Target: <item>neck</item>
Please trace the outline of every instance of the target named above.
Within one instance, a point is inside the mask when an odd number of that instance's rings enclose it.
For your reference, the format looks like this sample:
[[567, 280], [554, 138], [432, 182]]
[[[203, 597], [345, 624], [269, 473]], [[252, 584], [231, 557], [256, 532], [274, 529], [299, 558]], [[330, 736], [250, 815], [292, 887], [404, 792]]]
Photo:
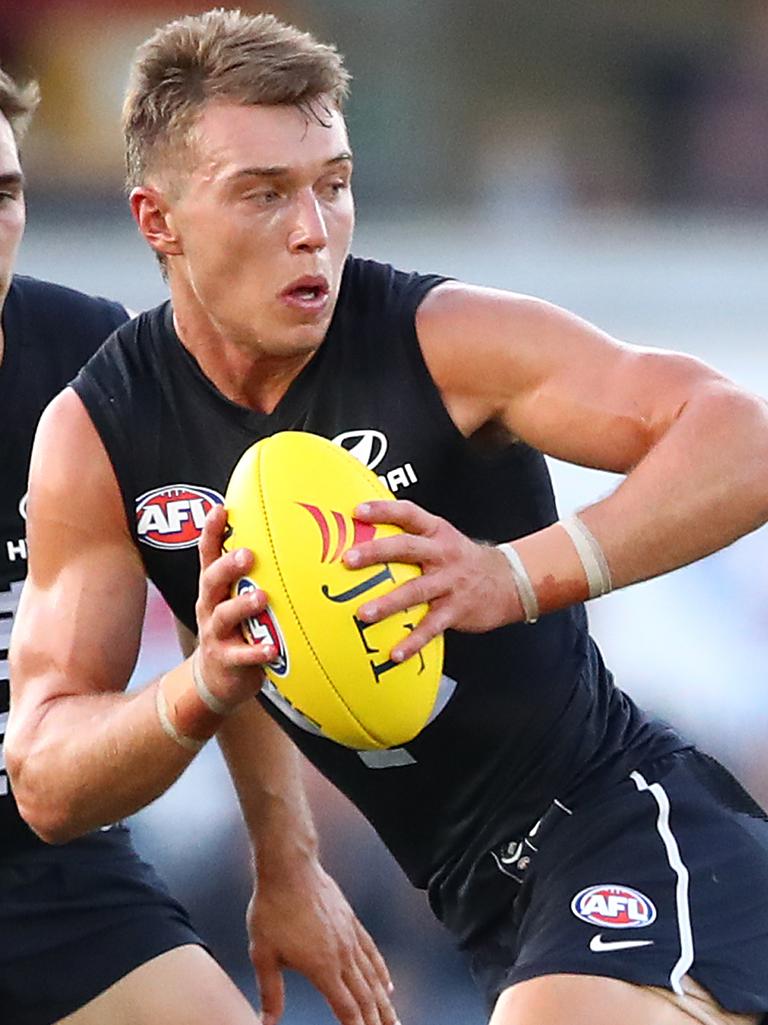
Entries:
[[204, 374], [226, 398], [237, 404], [260, 412], [271, 413], [284, 395], [291, 383], [314, 354], [304, 352], [293, 355], [271, 355], [259, 349], [258, 339], [238, 340], [222, 328], [184, 288], [173, 288], [171, 292], [173, 305], [174, 326], [180, 340], [197, 362]]

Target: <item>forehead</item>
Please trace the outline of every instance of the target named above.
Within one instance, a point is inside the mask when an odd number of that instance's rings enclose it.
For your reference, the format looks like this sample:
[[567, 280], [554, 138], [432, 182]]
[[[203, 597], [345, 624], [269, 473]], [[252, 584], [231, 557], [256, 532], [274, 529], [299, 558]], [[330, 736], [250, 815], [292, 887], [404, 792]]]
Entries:
[[0, 112], [0, 174], [10, 174], [20, 172], [20, 165], [17, 146], [9, 123], [6, 117]]
[[282, 167], [293, 169], [327, 161], [350, 149], [343, 115], [334, 107], [329, 105], [328, 114], [321, 110], [322, 125], [294, 106], [285, 105], [273, 106], [213, 102], [206, 105], [196, 125], [193, 136], [197, 167], [204, 174], [220, 175], [242, 167]]

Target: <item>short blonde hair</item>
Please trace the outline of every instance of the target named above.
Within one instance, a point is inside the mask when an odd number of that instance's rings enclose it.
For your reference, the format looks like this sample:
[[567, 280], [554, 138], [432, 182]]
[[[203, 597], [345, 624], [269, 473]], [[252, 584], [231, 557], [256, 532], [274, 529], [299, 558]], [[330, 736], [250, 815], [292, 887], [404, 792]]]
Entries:
[[270, 14], [247, 15], [238, 10], [216, 8], [200, 15], [183, 17], [160, 28], [137, 49], [131, 69], [123, 113], [128, 189], [143, 183], [148, 172], [157, 169], [162, 158], [174, 158], [189, 145], [192, 130], [206, 102], [219, 98], [248, 105], [294, 105], [321, 122], [329, 101], [340, 109], [348, 93], [349, 75], [335, 47], [319, 43], [312, 35], [282, 22]]
[[39, 87], [35, 81], [31, 81], [21, 86], [7, 73], [0, 69], [0, 112], [9, 122], [17, 147], [23, 138], [40, 100]]

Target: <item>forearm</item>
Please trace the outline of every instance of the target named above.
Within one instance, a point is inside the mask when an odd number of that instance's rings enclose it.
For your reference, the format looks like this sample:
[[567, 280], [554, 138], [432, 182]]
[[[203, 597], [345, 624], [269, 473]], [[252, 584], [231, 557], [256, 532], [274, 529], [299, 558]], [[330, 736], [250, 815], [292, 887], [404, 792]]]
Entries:
[[[726, 546], [768, 520], [768, 406], [748, 395], [717, 387], [693, 400], [609, 496], [582, 510], [579, 515], [599, 543], [606, 557], [614, 587], [620, 587], [673, 570]], [[555, 525], [514, 543], [534, 584], [542, 613], [587, 598], [586, 576], [572, 543], [562, 527]]]
[[[165, 734], [156, 711], [157, 680], [139, 692], [59, 695], [31, 708], [23, 699], [11, 714], [6, 742], [7, 765], [21, 814], [43, 839], [57, 844], [136, 812], [159, 796], [176, 780], [195, 755]], [[189, 666], [184, 663], [160, 679], [169, 690], [189, 676]], [[203, 712], [194, 730], [201, 738], [211, 734], [220, 720]]]
[[252, 844], [257, 871], [262, 881], [275, 871], [283, 875], [290, 866], [316, 858], [318, 842], [303, 784], [301, 756], [291, 741], [263, 709], [257, 700], [243, 703], [220, 728], [217, 737], [234, 782]]

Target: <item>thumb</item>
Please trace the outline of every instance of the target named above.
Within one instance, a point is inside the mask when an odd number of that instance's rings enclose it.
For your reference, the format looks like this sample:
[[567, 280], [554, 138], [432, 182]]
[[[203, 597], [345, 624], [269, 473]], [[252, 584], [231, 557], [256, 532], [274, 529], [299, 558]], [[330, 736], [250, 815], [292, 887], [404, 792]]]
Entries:
[[256, 954], [252, 959], [259, 987], [261, 1003], [263, 1025], [276, 1025], [283, 1013], [285, 1005], [285, 992], [283, 976], [276, 960], [272, 957]]

